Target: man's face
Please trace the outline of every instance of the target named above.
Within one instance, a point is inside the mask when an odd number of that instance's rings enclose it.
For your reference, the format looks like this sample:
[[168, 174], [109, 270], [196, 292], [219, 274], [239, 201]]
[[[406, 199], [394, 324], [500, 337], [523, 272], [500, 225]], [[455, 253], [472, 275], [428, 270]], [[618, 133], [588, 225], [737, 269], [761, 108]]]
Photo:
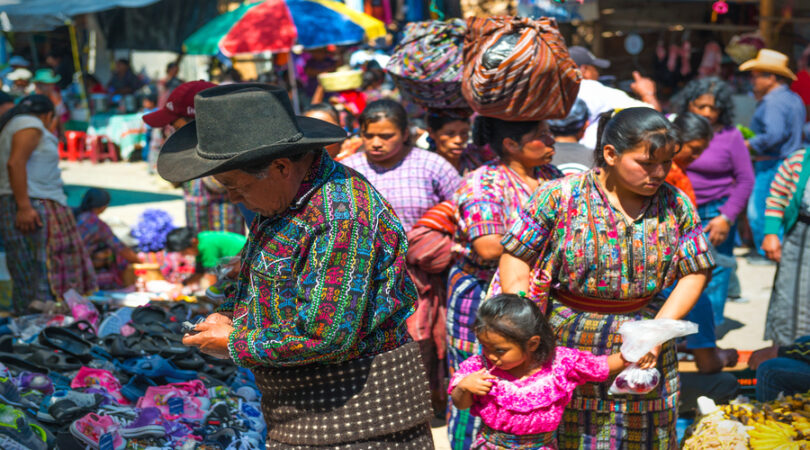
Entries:
[[264, 178], [258, 178], [240, 170], [233, 170], [213, 176], [226, 188], [230, 201], [234, 203], [242, 203], [249, 209], [267, 217], [271, 217], [283, 213], [293, 201], [298, 188], [296, 179], [292, 174], [292, 163], [287, 159], [273, 161], [264, 173]]
[[754, 94], [758, 98], [764, 97], [777, 83], [776, 76], [770, 73], [758, 71], [755, 70], [751, 72], [752, 76], [752, 85]]
[[581, 71], [584, 79], [597, 81], [600, 75], [599, 70], [594, 66], [585, 64], [579, 67]]

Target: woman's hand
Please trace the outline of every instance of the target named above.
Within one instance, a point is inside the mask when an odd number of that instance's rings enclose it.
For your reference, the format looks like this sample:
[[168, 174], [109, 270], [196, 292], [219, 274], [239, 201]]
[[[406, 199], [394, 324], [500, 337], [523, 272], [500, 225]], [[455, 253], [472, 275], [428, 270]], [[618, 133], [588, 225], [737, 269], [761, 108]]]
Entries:
[[716, 247], [723, 243], [728, 238], [731, 227], [730, 223], [722, 216], [717, 216], [709, 221], [709, 223], [704, 227], [704, 231], [709, 234], [709, 241]]
[[779, 263], [781, 259], [781, 253], [782, 247], [778, 235], [774, 234], [765, 235], [762, 243], [761, 248], [764, 251], [767, 258], [775, 262]]
[[37, 212], [31, 205], [18, 209], [15, 219], [15, 225], [21, 232], [26, 233], [32, 232], [43, 225], [42, 221]]
[[493, 380], [497, 377], [492, 376], [486, 369], [482, 369], [469, 375], [464, 378], [458, 383], [456, 387], [464, 390], [474, 395], [482, 396], [488, 394], [494, 384], [489, 380]]
[[643, 369], [650, 369], [656, 367], [658, 357], [661, 349], [661, 345], [657, 345], [659, 346], [654, 347], [651, 351], [637, 361], [636, 365]]

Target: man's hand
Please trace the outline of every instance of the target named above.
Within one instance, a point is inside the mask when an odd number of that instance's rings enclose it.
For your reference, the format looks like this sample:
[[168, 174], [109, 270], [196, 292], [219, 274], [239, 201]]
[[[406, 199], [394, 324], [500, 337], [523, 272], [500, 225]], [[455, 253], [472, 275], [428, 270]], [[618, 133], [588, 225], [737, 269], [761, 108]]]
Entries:
[[722, 216], [717, 216], [709, 221], [707, 225], [704, 227], [704, 231], [708, 233], [710, 242], [716, 247], [723, 243], [728, 237], [731, 227], [728, 221]]
[[231, 316], [226, 314], [220, 313], [214, 313], [207, 316], [206, 318], [202, 323], [217, 324], [221, 324], [232, 325], [233, 324]]
[[464, 378], [455, 386], [474, 395], [482, 396], [488, 394], [492, 388], [493, 384], [490, 380], [497, 378], [489, 374], [486, 369], [482, 369], [469, 375]]
[[222, 323], [212, 323], [207, 320], [199, 324], [195, 328], [196, 334], [186, 334], [182, 341], [184, 345], [198, 347], [201, 352], [220, 359], [229, 359], [230, 355], [228, 349], [229, 338], [234, 329], [230, 324]]
[[34, 231], [38, 228], [43, 226], [42, 221], [37, 212], [33, 207], [30, 206], [18, 209], [15, 219], [15, 225], [22, 233], [29, 233]]
[[643, 99], [650, 96], [654, 97], [656, 93], [656, 88], [655, 83], [652, 79], [642, 76], [637, 70], [632, 73], [634, 80], [630, 87], [633, 92]]
[[749, 358], [748, 365], [752, 370], [756, 370], [760, 364], [766, 361], [777, 357], [778, 355], [779, 345], [773, 345], [773, 346], [764, 348], [753, 352]]
[[717, 350], [719, 359], [720, 359], [724, 367], [734, 367], [738, 363], [739, 355], [736, 349], [722, 349], [718, 348]]
[[774, 234], [765, 235], [762, 243], [761, 248], [764, 251], [767, 258], [779, 263], [781, 259], [781, 253], [782, 247], [778, 235]]

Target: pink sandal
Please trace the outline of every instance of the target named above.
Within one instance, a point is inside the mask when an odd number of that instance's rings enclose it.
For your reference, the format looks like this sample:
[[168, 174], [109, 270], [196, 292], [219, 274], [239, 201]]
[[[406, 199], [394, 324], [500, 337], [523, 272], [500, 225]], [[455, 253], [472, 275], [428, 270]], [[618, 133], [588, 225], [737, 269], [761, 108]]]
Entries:
[[112, 434], [113, 438], [113, 448], [116, 450], [123, 450], [125, 447], [125, 442], [119, 434], [120, 425], [108, 416], [100, 416], [95, 413], [90, 413], [85, 416], [73, 422], [70, 427], [71, 434], [78, 440], [94, 449], [98, 449], [100, 439], [107, 434]]

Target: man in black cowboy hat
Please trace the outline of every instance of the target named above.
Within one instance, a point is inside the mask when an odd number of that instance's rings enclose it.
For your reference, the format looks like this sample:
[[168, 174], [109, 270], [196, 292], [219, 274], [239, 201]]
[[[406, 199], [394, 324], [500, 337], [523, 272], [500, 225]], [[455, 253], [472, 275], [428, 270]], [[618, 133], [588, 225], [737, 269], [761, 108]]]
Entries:
[[322, 147], [346, 139], [341, 127], [293, 114], [286, 91], [263, 84], [234, 84], [206, 89], [195, 97], [196, 121], [186, 125], [169, 138], [160, 153], [157, 166], [160, 175], [172, 183], [212, 175], [226, 187], [232, 202], [241, 202], [258, 213], [242, 256], [238, 282], [222, 307], [183, 339], [185, 344], [251, 369], [263, 394], [263, 411], [268, 424], [268, 448], [433, 448], [428, 422], [431, 412], [427, 381], [417, 348], [407, 333], [405, 319], [413, 312], [416, 291], [405, 270], [407, 238], [391, 206], [361, 175], [333, 161]]

